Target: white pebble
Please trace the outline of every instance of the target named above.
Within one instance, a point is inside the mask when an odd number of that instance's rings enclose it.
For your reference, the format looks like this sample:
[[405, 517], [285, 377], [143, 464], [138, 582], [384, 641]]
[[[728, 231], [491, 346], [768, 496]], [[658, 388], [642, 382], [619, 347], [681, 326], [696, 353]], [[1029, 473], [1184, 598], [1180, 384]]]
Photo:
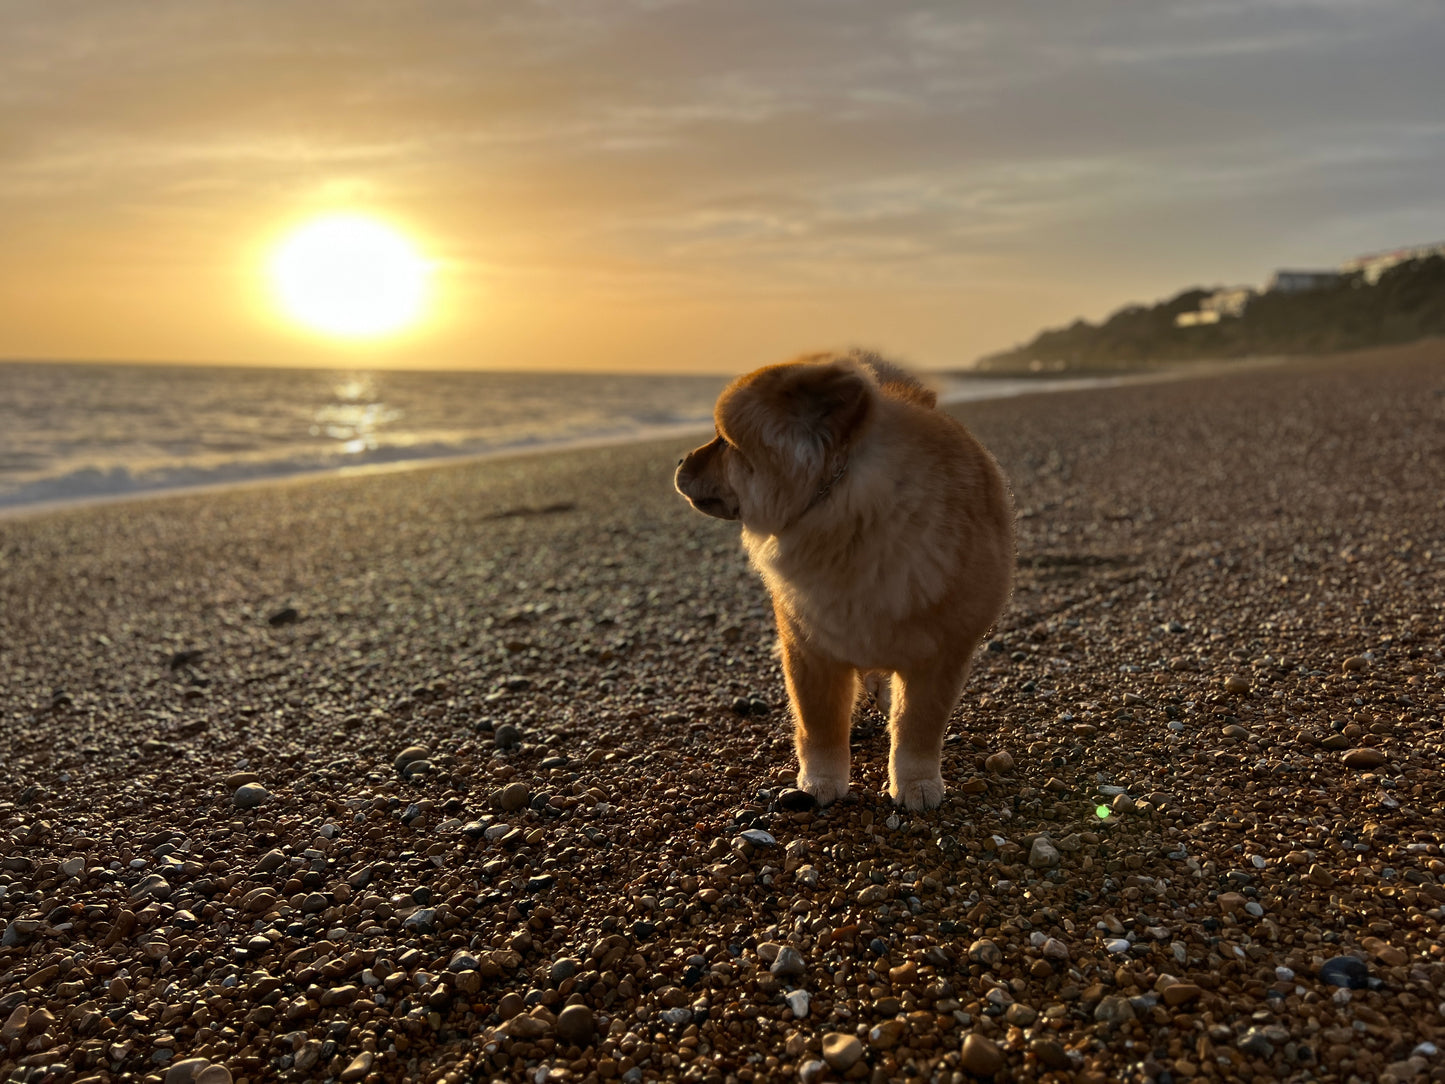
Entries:
[[795, 1018], [799, 1020], [808, 1016], [810, 1005], [810, 994], [805, 990], [793, 990], [784, 996]]
[[1108, 952], [1118, 954], [1127, 953], [1131, 947], [1130, 941], [1122, 938], [1116, 938], [1105, 941], [1105, 947]]

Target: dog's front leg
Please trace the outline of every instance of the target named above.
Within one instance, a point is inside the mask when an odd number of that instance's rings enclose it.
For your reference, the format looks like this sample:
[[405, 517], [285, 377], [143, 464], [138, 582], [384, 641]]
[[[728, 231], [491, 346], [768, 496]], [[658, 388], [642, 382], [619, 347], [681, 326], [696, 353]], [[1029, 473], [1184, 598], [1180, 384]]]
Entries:
[[846, 795], [849, 789], [850, 767], [849, 734], [852, 713], [858, 690], [857, 674], [853, 667], [818, 653], [803, 641], [782, 615], [778, 614], [784, 672], [795, 723], [795, 746], [800, 767], [797, 778], [797, 787], [808, 793], [821, 805], [826, 805]]
[[941, 750], [949, 716], [959, 697], [967, 672], [967, 663], [961, 668], [955, 665], [941, 666], [921, 672], [894, 674], [890, 726], [889, 794], [895, 803], [911, 810], [931, 809], [941, 803], [945, 790], [941, 774]]

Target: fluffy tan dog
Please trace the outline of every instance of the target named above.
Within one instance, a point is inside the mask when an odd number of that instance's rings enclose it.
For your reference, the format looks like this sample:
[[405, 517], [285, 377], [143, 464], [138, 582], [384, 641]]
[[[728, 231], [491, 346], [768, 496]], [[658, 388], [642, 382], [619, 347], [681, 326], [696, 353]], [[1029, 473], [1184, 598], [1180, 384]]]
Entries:
[[819, 354], [758, 370], [733, 381], [715, 403], [716, 439], [690, 453], [678, 466], [674, 484], [696, 509], [710, 516], [741, 521], [744, 548], [772, 594], [787, 686], [794, 711], [799, 787], [824, 805], [848, 793], [850, 775], [849, 728], [862, 674], [891, 673], [889, 795], [911, 810], [934, 807], [942, 800], [941, 749], [948, 718], [960, 695], [976, 648], [1007, 602], [1014, 563], [1013, 512], [1005, 480], [992, 457], [959, 422], [934, 409], [935, 395], [912, 377], [873, 354]]

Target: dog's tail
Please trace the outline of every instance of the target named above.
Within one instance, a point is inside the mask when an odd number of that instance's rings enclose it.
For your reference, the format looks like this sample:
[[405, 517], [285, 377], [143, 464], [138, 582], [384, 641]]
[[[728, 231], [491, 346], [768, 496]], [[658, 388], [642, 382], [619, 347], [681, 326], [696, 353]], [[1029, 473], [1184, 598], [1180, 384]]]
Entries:
[[848, 354], [870, 371], [883, 394], [891, 398], [907, 401], [926, 408], [936, 408], [937, 398], [936, 393], [898, 365], [869, 350], [855, 349]]

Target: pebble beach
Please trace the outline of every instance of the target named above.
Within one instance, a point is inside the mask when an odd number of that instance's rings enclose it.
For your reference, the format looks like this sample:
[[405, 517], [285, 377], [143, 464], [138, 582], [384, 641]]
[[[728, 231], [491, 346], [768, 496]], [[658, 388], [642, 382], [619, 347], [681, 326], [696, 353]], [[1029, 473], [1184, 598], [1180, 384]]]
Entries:
[[1018, 506], [1019, 572], [1014, 597], [978, 660], [945, 742], [943, 807], [909, 815], [886, 800], [887, 724], [867, 703], [855, 714], [853, 794], [823, 811], [791, 788], [796, 765], [767, 598], [730, 525], [695, 514], [670, 488], [683, 440], [270, 484], [0, 518], [0, 1081], [77, 1082], [794, 1081], [1445, 1081], [1445, 341], [1409, 347], [1106, 389], [1037, 394], [954, 407], [1005, 468]]

